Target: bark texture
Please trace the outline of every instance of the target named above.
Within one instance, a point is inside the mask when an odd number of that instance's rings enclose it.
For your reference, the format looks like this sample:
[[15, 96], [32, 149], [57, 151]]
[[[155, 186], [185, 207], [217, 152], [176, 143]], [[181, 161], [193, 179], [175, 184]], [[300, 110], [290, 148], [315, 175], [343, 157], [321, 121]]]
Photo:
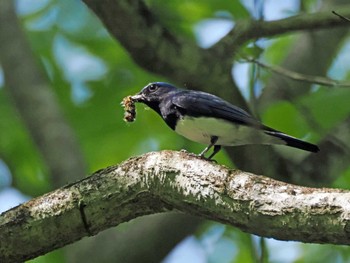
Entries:
[[130, 159], [119, 165], [100, 170], [89, 177], [27, 202], [0, 215], [0, 262], [16, 262], [26, 260], [41, 255], [87, 236], [94, 235], [105, 229], [140, 216], [168, 211], [180, 211], [235, 226], [244, 231], [258, 235], [283, 240], [292, 240], [315, 243], [350, 244], [350, 191], [335, 189], [305, 187], [288, 184], [265, 177], [227, 168], [201, 159], [196, 156], [182, 152], [164, 151], [150, 153]]

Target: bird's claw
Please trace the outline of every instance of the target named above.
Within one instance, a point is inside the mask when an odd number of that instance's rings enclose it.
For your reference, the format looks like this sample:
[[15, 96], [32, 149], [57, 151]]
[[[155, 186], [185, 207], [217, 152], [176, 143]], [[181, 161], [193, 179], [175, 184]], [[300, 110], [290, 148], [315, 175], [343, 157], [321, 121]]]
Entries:
[[212, 159], [210, 159], [204, 156], [204, 154], [200, 154], [196, 155], [196, 156], [204, 160], [212, 162], [216, 164], [218, 163], [216, 160]]

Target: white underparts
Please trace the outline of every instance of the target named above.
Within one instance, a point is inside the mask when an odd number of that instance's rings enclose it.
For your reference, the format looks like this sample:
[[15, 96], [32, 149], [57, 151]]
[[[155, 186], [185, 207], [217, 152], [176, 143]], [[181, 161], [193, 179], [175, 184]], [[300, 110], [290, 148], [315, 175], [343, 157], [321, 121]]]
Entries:
[[186, 116], [178, 120], [175, 130], [177, 133], [193, 141], [204, 144], [210, 144], [211, 136], [217, 136], [218, 138], [217, 145], [228, 146], [252, 144], [284, 144], [286, 143], [282, 140], [266, 134], [262, 131], [251, 127], [235, 124], [226, 120], [207, 117], [200, 117], [196, 118]]

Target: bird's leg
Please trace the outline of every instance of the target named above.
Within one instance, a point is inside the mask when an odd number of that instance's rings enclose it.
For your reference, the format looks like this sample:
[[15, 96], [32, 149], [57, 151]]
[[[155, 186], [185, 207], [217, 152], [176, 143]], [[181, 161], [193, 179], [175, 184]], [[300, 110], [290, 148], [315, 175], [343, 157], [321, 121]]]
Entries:
[[221, 145], [214, 145], [214, 149], [212, 154], [206, 159], [211, 160], [214, 156], [215, 155], [221, 150]]
[[206, 153], [214, 146], [214, 148], [214, 150], [215, 154], [213, 154], [207, 159], [209, 159], [214, 156], [220, 149], [221, 145], [219, 148], [216, 152], [215, 152], [215, 148], [216, 146], [213, 145], [215, 145], [216, 141], [217, 143], [218, 137], [216, 136], [211, 136], [211, 140], [209, 145], [199, 154], [200, 157], [205, 158], [204, 155]]
[[204, 158], [204, 154], [214, 145], [211, 144], [207, 146], [199, 155], [200, 157]]

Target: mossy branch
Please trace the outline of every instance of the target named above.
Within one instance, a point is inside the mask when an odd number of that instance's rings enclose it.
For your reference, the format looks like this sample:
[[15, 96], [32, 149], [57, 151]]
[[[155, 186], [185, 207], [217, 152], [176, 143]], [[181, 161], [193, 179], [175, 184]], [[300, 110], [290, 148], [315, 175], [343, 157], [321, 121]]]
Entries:
[[266, 237], [271, 237], [282, 240], [292, 240], [315, 243], [350, 244], [350, 191], [324, 188], [320, 189], [304, 187], [288, 184], [265, 177], [227, 168], [204, 160], [184, 152], [163, 151], [148, 153], [128, 160], [117, 166], [113, 166], [103, 169], [84, 179], [27, 202], [0, 215], [0, 262], [19, 262], [41, 255], [87, 236], [94, 235], [105, 229], [130, 220], [139, 216], [175, 210], [235, 226], [247, 232]]

